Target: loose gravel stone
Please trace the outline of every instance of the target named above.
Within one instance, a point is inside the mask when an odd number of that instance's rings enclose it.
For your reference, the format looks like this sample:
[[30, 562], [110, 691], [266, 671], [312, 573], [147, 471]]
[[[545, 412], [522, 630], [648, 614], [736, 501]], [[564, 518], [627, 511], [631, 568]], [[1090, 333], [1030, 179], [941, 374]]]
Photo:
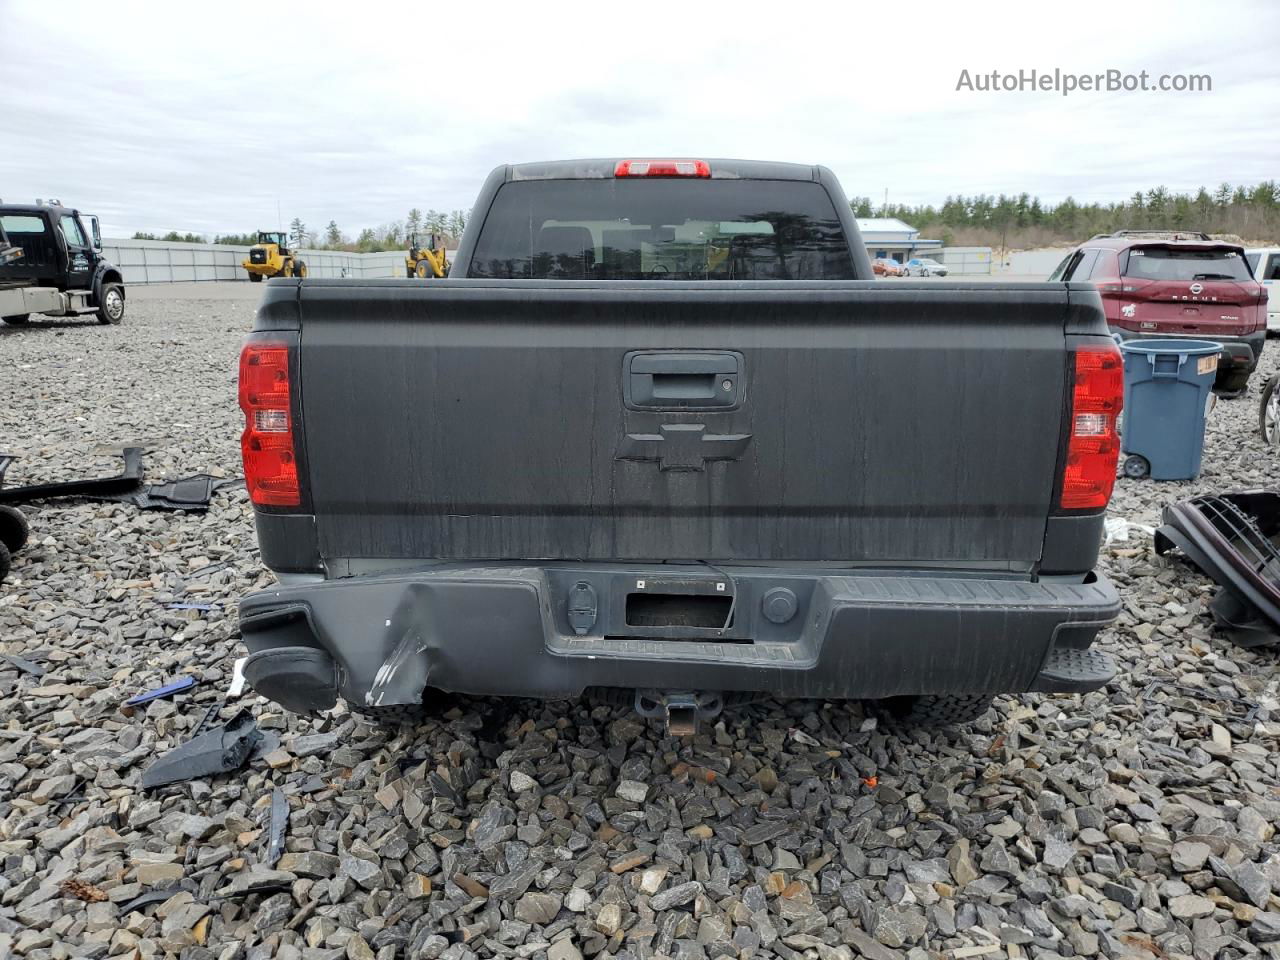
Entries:
[[1172, 845], [1171, 856], [1174, 869], [1181, 873], [1190, 873], [1202, 869], [1211, 852], [1211, 848], [1207, 844], [1194, 841], [1183, 841]]
[[655, 894], [661, 887], [668, 873], [667, 867], [655, 867], [645, 870], [641, 876], [639, 886], [640, 892], [649, 895]]
[[298, 758], [304, 758], [328, 753], [337, 747], [340, 741], [337, 732], [308, 735], [295, 737], [289, 744], [290, 751]]
[[577, 946], [567, 939], [562, 939], [552, 944], [547, 951], [548, 960], [583, 960], [582, 954]]
[[617, 786], [615, 793], [619, 798], [635, 803], [643, 803], [647, 797], [649, 788], [646, 784], [631, 780], [623, 780]]
[[1208, 916], [1214, 912], [1214, 905], [1212, 901], [1202, 896], [1188, 894], [1171, 898], [1169, 902], [1169, 910], [1171, 915], [1178, 919], [1191, 919]]
[[671, 887], [662, 891], [650, 898], [650, 907], [657, 912], [685, 905], [691, 903], [703, 889], [703, 885], [697, 881], [691, 881]]
[[528, 792], [537, 788], [537, 781], [532, 777], [522, 771], [514, 770], [510, 776], [510, 786], [513, 792], [518, 794]]
[[1261, 944], [1280, 942], [1280, 914], [1268, 912], [1257, 916], [1248, 929], [1248, 936], [1253, 942]]
[[319, 879], [333, 877], [338, 871], [341, 860], [338, 856], [317, 851], [305, 851], [284, 854], [278, 865], [281, 870], [292, 872], [301, 876]]
[[558, 895], [541, 892], [530, 892], [521, 897], [515, 904], [514, 917], [534, 925], [543, 925], [551, 923], [556, 917], [560, 909], [562, 898]]

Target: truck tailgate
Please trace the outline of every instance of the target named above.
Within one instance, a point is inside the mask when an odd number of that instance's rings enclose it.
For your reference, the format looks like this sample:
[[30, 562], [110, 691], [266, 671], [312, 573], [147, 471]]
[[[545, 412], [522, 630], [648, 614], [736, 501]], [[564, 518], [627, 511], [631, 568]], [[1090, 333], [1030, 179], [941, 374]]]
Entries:
[[1039, 561], [1055, 483], [1066, 382], [1065, 328], [1071, 313], [1066, 285], [845, 282], [782, 283], [489, 281], [307, 281], [299, 285], [301, 397], [309, 489], [324, 558], [382, 558], [949, 562], [1025, 566]]

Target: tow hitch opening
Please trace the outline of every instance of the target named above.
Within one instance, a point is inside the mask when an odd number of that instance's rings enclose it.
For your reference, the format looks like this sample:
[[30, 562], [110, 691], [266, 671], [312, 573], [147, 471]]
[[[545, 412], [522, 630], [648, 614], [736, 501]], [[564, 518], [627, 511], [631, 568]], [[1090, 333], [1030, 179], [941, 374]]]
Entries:
[[722, 711], [724, 703], [722, 693], [714, 692], [637, 690], [634, 709], [641, 715], [647, 717], [657, 717], [663, 719], [667, 734], [674, 736], [687, 736], [696, 734], [702, 721], [712, 719]]

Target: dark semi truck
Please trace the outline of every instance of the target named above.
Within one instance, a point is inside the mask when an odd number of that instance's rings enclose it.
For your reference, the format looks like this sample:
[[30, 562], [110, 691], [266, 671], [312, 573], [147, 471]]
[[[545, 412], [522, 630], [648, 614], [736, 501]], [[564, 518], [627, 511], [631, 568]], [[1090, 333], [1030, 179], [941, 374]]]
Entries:
[[10, 326], [26, 325], [33, 314], [55, 317], [95, 314], [99, 324], [119, 324], [124, 317], [126, 292], [120, 269], [108, 261], [103, 254], [98, 218], [64, 206], [55, 200], [31, 205], [0, 204], [0, 319]]
[[447, 280], [275, 280], [269, 283], [239, 365], [244, 460], [263, 559], [280, 585], [245, 597], [239, 609], [248, 680], [258, 692], [297, 712], [329, 709], [341, 695], [354, 710], [393, 720], [411, 715], [438, 691], [507, 696], [624, 698], [683, 733], [727, 704], [754, 697], [871, 699], [904, 722], [957, 723], [980, 716], [994, 694], [1096, 690], [1114, 676], [1113, 660], [1090, 645], [1120, 607], [1115, 589], [1094, 568], [1117, 459], [1122, 366], [1092, 285], [875, 281], [851, 211], [833, 174], [820, 166], [717, 160], [588, 160], [498, 167], [487, 179]]

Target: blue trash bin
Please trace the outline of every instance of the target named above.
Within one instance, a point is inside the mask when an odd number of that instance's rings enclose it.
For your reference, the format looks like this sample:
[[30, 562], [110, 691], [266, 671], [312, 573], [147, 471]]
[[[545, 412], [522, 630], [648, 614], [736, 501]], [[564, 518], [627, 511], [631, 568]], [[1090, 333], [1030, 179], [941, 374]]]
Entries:
[[1125, 455], [1123, 471], [1127, 477], [1163, 480], [1193, 479], [1200, 474], [1205, 422], [1222, 345], [1209, 340], [1173, 339], [1128, 340], [1120, 344], [1124, 359], [1124, 404], [1120, 447]]

